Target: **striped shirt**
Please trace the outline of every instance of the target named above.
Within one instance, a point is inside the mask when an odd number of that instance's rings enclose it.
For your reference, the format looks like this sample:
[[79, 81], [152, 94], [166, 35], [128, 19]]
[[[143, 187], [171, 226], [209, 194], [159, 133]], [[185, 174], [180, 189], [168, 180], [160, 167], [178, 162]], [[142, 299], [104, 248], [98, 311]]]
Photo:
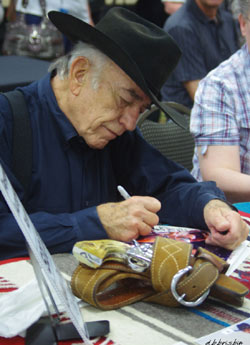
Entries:
[[241, 173], [250, 174], [250, 54], [246, 44], [229, 58], [208, 74], [199, 84], [195, 97], [195, 101], [191, 115], [190, 129], [195, 139], [195, 151], [193, 161], [193, 168], [192, 173], [194, 177], [200, 181], [202, 180], [199, 165], [197, 150], [197, 146], [202, 146], [201, 154], [205, 153], [208, 145], [238, 145], [240, 148]]

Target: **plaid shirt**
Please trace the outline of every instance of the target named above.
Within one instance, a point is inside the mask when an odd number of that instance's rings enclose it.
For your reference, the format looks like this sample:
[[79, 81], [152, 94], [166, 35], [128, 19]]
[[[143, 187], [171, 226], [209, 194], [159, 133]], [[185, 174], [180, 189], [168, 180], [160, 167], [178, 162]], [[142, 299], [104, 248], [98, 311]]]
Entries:
[[222, 63], [215, 69], [210, 72], [199, 84], [195, 97], [195, 101], [191, 116], [190, 129], [195, 139], [195, 151], [193, 161], [193, 168], [192, 173], [194, 177], [200, 181], [202, 181], [197, 153], [197, 146], [202, 146], [201, 153], [205, 153], [208, 145], [238, 145], [240, 149], [241, 173], [250, 174], [250, 54], [246, 44], [234, 54], [227, 60]]

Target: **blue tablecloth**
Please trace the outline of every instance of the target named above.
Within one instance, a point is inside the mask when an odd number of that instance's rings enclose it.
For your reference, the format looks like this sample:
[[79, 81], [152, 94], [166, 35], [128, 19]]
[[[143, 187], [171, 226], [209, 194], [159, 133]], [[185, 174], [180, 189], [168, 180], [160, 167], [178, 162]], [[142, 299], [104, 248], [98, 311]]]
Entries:
[[242, 202], [240, 203], [235, 203], [234, 206], [240, 211], [245, 212], [250, 214], [250, 202]]

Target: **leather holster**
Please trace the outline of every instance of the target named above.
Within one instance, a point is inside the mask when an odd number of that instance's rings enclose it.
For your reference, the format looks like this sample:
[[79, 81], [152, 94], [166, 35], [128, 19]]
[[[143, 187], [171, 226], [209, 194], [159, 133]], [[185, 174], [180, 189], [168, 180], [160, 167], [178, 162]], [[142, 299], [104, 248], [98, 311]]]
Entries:
[[165, 238], [161, 237], [157, 237], [153, 246], [153, 255], [151, 265], [145, 272], [139, 273], [132, 270], [125, 264], [115, 261], [108, 261], [103, 263], [99, 268], [95, 269], [89, 267], [83, 264], [79, 264], [72, 276], [71, 285], [73, 293], [84, 301], [100, 309], [107, 310], [116, 309], [133, 303], [139, 301], [151, 302], [173, 307], [179, 306], [180, 302], [176, 298], [172, 292], [171, 286], [173, 279], [180, 272], [188, 266], [190, 266], [190, 270], [185, 274], [181, 274], [176, 285], [176, 294], [187, 302], [193, 302], [200, 298], [207, 292], [212, 296], [225, 302], [239, 306], [243, 304], [243, 297], [248, 293], [248, 289], [244, 285], [232, 278], [225, 275], [228, 265], [224, 260], [203, 248], [199, 248], [194, 257], [192, 254], [192, 245], [188, 243]]

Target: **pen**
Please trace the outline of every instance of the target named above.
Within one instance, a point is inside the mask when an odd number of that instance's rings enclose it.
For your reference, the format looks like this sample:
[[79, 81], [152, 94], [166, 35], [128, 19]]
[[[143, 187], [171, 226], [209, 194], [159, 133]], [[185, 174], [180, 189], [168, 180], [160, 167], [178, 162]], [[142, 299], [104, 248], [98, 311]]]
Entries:
[[118, 185], [117, 188], [122, 197], [126, 200], [130, 198], [131, 197], [127, 191], [126, 192], [125, 188], [120, 185]]
[[126, 200], [131, 197], [128, 193], [125, 189], [123, 189], [125, 188], [120, 185], [118, 185], [117, 188], [122, 197]]

